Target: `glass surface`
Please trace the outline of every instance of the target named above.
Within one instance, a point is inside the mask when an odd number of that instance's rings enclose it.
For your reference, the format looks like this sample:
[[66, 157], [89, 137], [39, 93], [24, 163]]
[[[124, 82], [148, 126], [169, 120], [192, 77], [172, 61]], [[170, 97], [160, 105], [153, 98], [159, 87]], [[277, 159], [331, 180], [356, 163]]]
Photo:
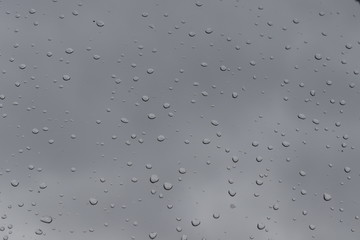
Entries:
[[0, 7], [0, 240], [64, 240], [132, 240], [136, 239], [205, 240], [261, 239], [274, 240], [333, 239], [360, 240], [360, 97], [359, 93], [360, 53], [360, 3], [354, 0], [270, 0], [266, 1], [250, 0], [82, 0], [2, 0]]

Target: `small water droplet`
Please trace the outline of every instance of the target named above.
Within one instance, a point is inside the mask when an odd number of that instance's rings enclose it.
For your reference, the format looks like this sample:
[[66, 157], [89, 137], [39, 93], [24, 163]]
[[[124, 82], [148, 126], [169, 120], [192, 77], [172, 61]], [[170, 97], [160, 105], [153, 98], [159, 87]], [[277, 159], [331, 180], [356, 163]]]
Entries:
[[202, 141], [203, 144], [208, 144], [212, 141], [210, 139], [206, 138], [205, 137]]
[[64, 51], [68, 54], [71, 54], [75, 51], [71, 48], [68, 48]]
[[157, 139], [159, 142], [163, 142], [165, 140], [165, 136], [161, 135], [160, 134], [157, 138]]
[[310, 224], [309, 227], [310, 230], [315, 230], [316, 228], [316, 226], [312, 224]]
[[63, 79], [64, 81], [68, 81], [72, 78], [68, 75], [63, 75]]
[[148, 68], [147, 71], [148, 74], [150, 74], [154, 73], [154, 69], [152, 68]]
[[19, 185], [19, 181], [18, 181], [14, 179], [14, 180], [11, 181], [11, 186], [16, 187]]
[[191, 220], [191, 222], [192, 226], [196, 227], [200, 225], [201, 221], [200, 220], [195, 218], [196, 219]]
[[156, 118], [156, 115], [153, 113], [149, 113], [148, 116], [148, 118], [152, 120]]
[[40, 229], [37, 229], [35, 232], [36, 235], [42, 235], [43, 233], [44, 232]]
[[151, 232], [149, 235], [150, 240], [151, 239], [155, 239], [157, 237], [157, 233], [155, 232]]
[[322, 55], [320, 53], [316, 53], [314, 56], [315, 59], [317, 60], [321, 60], [322, 59]]
[[33, 128], [32, 131], [33, 134], [38, 134], [39, 132], [40, 131], [36, 128]]
[[43, 216], [40, 220], [41, 222], [49, 224], [53, 221], [53, 218], [50, 216]]
[[305, 120], [306, 118], [306, 116], [305, 115], [300, 113], [299, 115], [298, 113], [298, 118], [302, 120]]
[[92, 205], [96, 205], [98, 202], [98, 200], [94, 198], [90, 198], [89, 201], [90, 204]]
[[211, 34], [213, 31], [213, 29], [209, 27], [210, 28], [206, 28], [205, 33], [207, 34]]

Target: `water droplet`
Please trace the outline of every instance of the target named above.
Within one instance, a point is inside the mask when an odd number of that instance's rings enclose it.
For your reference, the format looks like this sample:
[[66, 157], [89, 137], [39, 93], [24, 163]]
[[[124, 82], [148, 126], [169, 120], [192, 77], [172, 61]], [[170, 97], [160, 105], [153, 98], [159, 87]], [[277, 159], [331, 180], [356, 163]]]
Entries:
[[235, 164], [236, 163], [239, 161], [239, 157], [237, 156], [232, 156], [232, 160]]
[[212, 141], [210, 139], [206, 138], [205, 137], [202, 141], [203, 144], [208, 144]]
[[39, 132], [40, 131], [36, 128], [33, 128], [32, 131], [33, 134], [38, 134]]
[[207, 34], [211, 34], [213, 31], [213, 29], [211, 28], [206, 28], [205, 33]]
[[194, 32], [190, 32], [187, 34], [191, 37], [195, 37], [196, 35], [196, 33]]
[[126, 118], [122, 118], [119, 120], [123, 123], [128, 123], [130, 121]]
[[53, 218], [50, 216], [43, 216], [40, 220], [41, 222], [49, 224], [53, 221]]
[[332, 197], [330, 194], [326, 193], [323, 194], [323, 198], [325, 201], [329, 201], [333, 198]]
[[318, 125], [320, 122], [318, 119], [313, 119], [312, 121], [313, 123]]
[[261, 230], [265, 229], [265, 225], [262, 223], [258, 223], [257, 226], [258, 229]]
[[263, 157], [261, 156], [257, 156], [256, 159], [257, 162], [262, 162], [263, 161]]
[[163, 185], [163, 188], [166, 190], [170, 190], [174, 187], [173, 186], [171, 183], [167, 182], [166, 181]]
[[98, 202], [98, 200], [94, 198], [90, 198], [89, 201], [90, 204], [92, 205], [96, 205]]
[[19, 185], [19, 181], [15, 180], [12, 180], [11, 182], [11, 186], [16, 187]]
[[320, 53], [316, 53], [314, 57], [316, 60], [321, 60], [322, 59], [322, 55]]
[[149, 113], [148, 116], [149, 120], [150, 118], [151, 120], [156, 118], [156, 115], [153, 113]]
[[294, 24], [298, 24], [300, 21], [296, 18], [294, 18], [293, 21]]
[[310, 230], [315, 230], [316, 228], [316, 226], [312, 224], [310, 224], [309, 227]]
[[46, 183], [41, 183], [39, 186], [40, 189], [44, 189], [48, 187], [47, 186]]
[[155, 239], [157, 237], [157, 233], [155, 232], [151, 232], [149, 235], [150, 240], [151, 239]]
[[200, 225], [201, 221], [195, 218], [196, 219], [191, 220], [191, 222], [192, 226], [196, 227]]
[[276, 210], [280, 209], [279, 208], [279, 203], [278, 205], [277, 203], [273, 205], [273, 209]]
[[218, 121], [214, 120], [211, 120], [211, 124], [214, 126], [218, 126], [219, 125]]
[[35, 232], [36, 235], [42, 235], [43, 233], [44, 232], [40, 229], [37, 229]]
[[226, 66], [222, 65], [220, 67], [221, 72], [222, 71], [226, 71], [227, 70]]
[[68, 81], [72, 78], [68, 75], [63, 75], [63, 79], [64, 81]]
[[233, 190], [229, 189], [228, 192], [228, 194], [232, 197], [234, 197], [236, 194], [237, 193]]
[[105, 24], [103, 21], [99, 20], [98, 21], [97, 19], [96, 24], [98, 27], [103, 27]]
[[299, 115], [298, 113], [298, 118], [302, 120], [305, 120], [306, 118], [306, 116], [305, 115], [300, 113]]
[[215, 219], [219, 219], [220, 218], [220, 214], [218, 213], [213, 213], [213, 218]]
[[143, 97], [142, 95], [142, 99], [145, 103], [146, 102], [149, 100], [149, 97], [145, 95]]
[[71, 48], [68, 48], [64, 51], [68, 54], [71, 54], [75, 51]]
[[203, 3], [199, 2], [201, 1], [196, 1], [195, 4], [198, 8], [199, 7], [203, 6]]
[[154, 174], [155, 175], [151, 175], [150, 180], [151, 183], [155, 183], [159, 181], [159, 177], [158, 176]]
[[163, 142], [165, 140], [165, 136], [161, 135], [160, 134], [157, 138], [157, 139], [159, 142]]

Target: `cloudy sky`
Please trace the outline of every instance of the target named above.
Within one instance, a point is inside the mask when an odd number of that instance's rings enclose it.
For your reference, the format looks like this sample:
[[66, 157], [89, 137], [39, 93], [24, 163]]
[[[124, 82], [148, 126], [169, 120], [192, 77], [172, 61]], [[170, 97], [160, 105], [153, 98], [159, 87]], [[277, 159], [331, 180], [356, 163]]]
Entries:
[[73, 1], [69, 0], [2, 0], [0, 7], [0, 239], [70, 239], [78, 240], [107, 239], [111, 240], [142, 239], [224, 240], [241, 239], [301, 240], [306, 239], [360, 239], [360, 161], [360, 97], [359, 93], [360, 53], [360, 4], [353, 0], [271, 0], [267, 1], [219, 0], [100, 0]]

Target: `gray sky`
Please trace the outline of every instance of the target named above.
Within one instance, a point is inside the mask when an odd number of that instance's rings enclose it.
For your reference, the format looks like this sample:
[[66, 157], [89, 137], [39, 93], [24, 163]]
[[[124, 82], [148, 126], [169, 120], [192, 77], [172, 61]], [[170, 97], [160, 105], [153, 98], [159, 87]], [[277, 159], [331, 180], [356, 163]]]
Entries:
[[0, 239], [115, 239], [204, 239], [213, 240], [251, 239], [292, 240], [313, 239], [360, 239], [359, 174], [360, 113], [359, 109], [360, 35], [359, 26], [360, 4], [352, 0], [337, 1], [333, 0], [205, 1], [86, 0], [82, 1], [58, 0], [6, 0], [0, 2], [0, 135], [0, 228]]

